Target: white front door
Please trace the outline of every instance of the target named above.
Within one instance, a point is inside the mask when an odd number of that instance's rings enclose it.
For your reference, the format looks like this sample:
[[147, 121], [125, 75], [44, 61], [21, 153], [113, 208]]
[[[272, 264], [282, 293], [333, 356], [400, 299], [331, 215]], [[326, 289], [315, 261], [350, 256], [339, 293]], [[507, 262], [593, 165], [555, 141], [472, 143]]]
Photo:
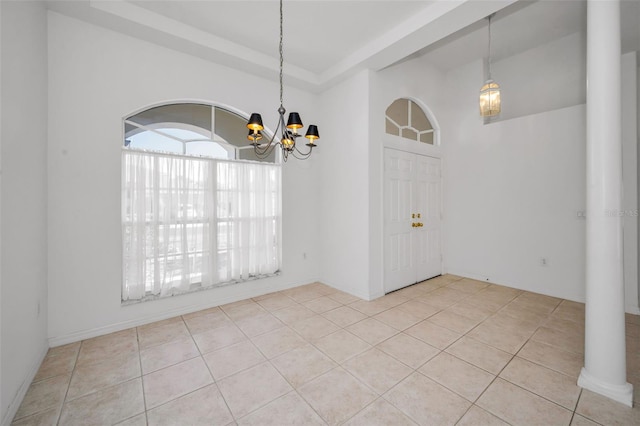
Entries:
[[441, 274], [440, 233], [441, 229], [440, 206], [440, 159], [387, 148], [384, 155], [384, 286], [386, 293]]

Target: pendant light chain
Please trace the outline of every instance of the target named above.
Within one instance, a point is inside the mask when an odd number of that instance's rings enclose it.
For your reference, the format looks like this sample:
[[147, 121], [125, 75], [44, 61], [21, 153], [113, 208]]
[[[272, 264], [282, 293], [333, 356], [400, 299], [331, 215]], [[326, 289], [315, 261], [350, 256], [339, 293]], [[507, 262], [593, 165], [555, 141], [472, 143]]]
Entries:
[[488, 47], [488, 79], [491, 79], [491, 61], [492, 63], [491, 54], [491, 23], [492, 15], [489, 15], [488, 20], [489, 24], [488, 25], [488, 34], [489, 38]]

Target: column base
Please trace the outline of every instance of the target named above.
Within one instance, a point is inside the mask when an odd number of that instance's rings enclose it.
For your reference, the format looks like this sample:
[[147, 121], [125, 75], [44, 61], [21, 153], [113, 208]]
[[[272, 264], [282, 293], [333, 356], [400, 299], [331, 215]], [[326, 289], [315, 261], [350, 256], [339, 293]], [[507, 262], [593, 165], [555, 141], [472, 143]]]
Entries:
[[581, 387], [602, 395], [630, 407], [633, 407], [633, 386], [629, 383], [622, 385], [616, 385], [603, 382], [587, 372], [583, 366], [578, 380], [577, 385]]

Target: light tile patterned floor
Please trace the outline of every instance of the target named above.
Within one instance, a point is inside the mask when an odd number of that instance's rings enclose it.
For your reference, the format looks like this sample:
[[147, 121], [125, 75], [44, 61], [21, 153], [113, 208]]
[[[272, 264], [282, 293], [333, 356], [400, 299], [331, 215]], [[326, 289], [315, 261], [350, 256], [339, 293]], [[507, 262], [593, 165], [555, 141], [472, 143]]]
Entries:
[[[491, 425], [640, 425], [640, 408], [629, 408], [575, 386], [583, 362], [584, 308], [582, 304], [449, 275], [435, 278], [369, 302], [317, 283], [206, 310], [56, 348], [50, 349], [14, 420], [14, 425], [278, 425]], [[640, 317], [627, 315], [628, 380], [634, 383], [636, 404], [640, 403]]]

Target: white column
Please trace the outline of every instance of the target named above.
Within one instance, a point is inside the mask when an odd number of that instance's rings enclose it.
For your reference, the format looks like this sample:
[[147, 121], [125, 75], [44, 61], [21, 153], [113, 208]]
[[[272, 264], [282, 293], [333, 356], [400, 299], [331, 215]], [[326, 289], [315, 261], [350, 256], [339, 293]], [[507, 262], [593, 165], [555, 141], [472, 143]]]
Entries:
[[587, 175], [586, 278], [585, 348], [585, 364], [578, 380], [578, 385], [630, 406], [633, 400], [633, 388], [626, 380], [626, 359], [623, 267], [621, 202], [622, 196], [621, 121], [621, 65], [620, 0], [588, 0], [587, 40]]

